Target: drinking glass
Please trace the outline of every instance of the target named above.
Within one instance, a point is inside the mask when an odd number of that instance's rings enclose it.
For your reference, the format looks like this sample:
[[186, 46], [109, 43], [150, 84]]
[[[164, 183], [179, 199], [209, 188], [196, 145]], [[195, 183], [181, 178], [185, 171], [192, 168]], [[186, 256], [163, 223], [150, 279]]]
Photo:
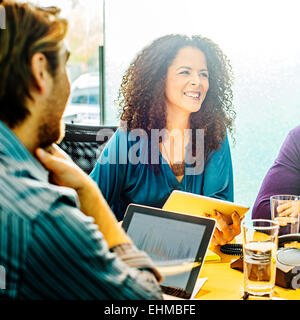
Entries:
[[256, 219], [254, 220], [244, 220], [242, 223], [243, 247], [244, 279], [244, 292], [247, 296], [272, 298], [274, 285], [275, 285], [276, 269], [276, 259], [278, 239], [279, 222], [272, 220]]
[[300, 197], [295, 195], [275, 195], [270, 197], [271, 216], [273, 220], [277, 220], [279, 223], [279, 235], [288, 234], [294, 234], [299, 232], [299, 221], [300, 201]]

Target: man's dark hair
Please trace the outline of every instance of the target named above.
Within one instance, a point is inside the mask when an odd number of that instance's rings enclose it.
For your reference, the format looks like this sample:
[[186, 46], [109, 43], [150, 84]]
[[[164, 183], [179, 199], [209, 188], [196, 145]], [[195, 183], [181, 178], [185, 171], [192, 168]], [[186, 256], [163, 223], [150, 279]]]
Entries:
[[59, 57], [62, 46], [62, 42], [67, 32], [67, 21], [58, 17], [59, 9], [54, 7], [46, 8], [41, 8], [29, 3], [18, 3], [14, 1], [6, 0], [0, 2], [0, 6], [5, 8], [6, 22], [5, 29], [0, 29], [0, 120], [4, 121], [10, 128], [13, 128], [23, 121], [29, 115], [29, 111], [26, 106], [26, 98], [32, 99], [29, 90], [30, 86], [35, 86], [35, 81], [31, 69], [31, 58], [35, 53], [40, 52], [44, 54], [47, 60], [49, 73], [54, 77], [59, 64]]

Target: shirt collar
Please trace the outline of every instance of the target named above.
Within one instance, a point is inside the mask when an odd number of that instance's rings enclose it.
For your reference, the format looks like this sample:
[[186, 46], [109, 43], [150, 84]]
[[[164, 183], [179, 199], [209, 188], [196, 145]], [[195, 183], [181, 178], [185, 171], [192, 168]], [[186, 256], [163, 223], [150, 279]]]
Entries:
[[21, 164], [23, 168], [28, 170], [36, 179], [44, 181], [48, 181], [48, 177], [49, 173], [41, 164], [38, 160], [34, 158], [13, 132], [0, 120], [0, 158], [2, 154], [7, 158], [14, 160], [19, 164]]

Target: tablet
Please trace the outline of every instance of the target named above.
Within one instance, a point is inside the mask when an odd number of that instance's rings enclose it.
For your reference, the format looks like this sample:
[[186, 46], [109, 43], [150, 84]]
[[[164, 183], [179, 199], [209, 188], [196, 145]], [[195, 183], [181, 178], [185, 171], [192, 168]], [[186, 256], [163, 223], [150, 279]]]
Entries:
[[177, 190], [174, 190], [169, 197], [165, 203], [163, 207], [164, 210], [168, 210], [180, 213], [203, 216], [206, 214], [212, 215], [213, 211], [216, 210], [224, 215], [227, 223], [230, 224], [232, 223], [231, 215], [235, 210], [242, 218], [249, 209], [249, 207], [238, 205], [232, 202], [190, 193]]
[[[192, 296], [209, 244], [213, 234], [216, 222], [214, 219], [193, 216], [180, 214], [156, 208], [139, 205], [131, 204], [127, 207], [122, 226], [138, 249], [147, 253], [151, 258], [155, 265], [162, 273], [164, 277], [161, 287], [164, 293], [181, 298], [188, 299]], [[170, 270], [166, 273], [161, 271]]]

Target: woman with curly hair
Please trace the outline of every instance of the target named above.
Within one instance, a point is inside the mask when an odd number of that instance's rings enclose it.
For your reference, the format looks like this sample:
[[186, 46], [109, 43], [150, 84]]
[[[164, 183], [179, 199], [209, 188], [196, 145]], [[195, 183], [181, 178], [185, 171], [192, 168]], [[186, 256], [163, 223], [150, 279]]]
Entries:
[[[226, 200], [233, 201], [233, 177], [231, 156], [226, 130], [232, 133], [235, 114], [232, 105], [232, 73], [230, 63], [219, 47], [212, 41], [201, 36], [167, 35], [156, 40], [142, 50], [131, 64], [124, 76], [119, 93], [119, 101], [121, 117], [121, 126], [106, 145], [92, 172], [91, 176], [98, 184], [104, 196], [119, 220], [123, 218], [127, 205], [133, 203], [158, 207], [162, 207], [173, 190], [180, 190]], [[214, 237], [215, 243], [222, 244], [229, 242], [240, 232], [240, 220], [236, 213], [232, 214], [233, 225], [227, 225], [221, 213], [216, 212], [214, 216], [218, 222]]]

